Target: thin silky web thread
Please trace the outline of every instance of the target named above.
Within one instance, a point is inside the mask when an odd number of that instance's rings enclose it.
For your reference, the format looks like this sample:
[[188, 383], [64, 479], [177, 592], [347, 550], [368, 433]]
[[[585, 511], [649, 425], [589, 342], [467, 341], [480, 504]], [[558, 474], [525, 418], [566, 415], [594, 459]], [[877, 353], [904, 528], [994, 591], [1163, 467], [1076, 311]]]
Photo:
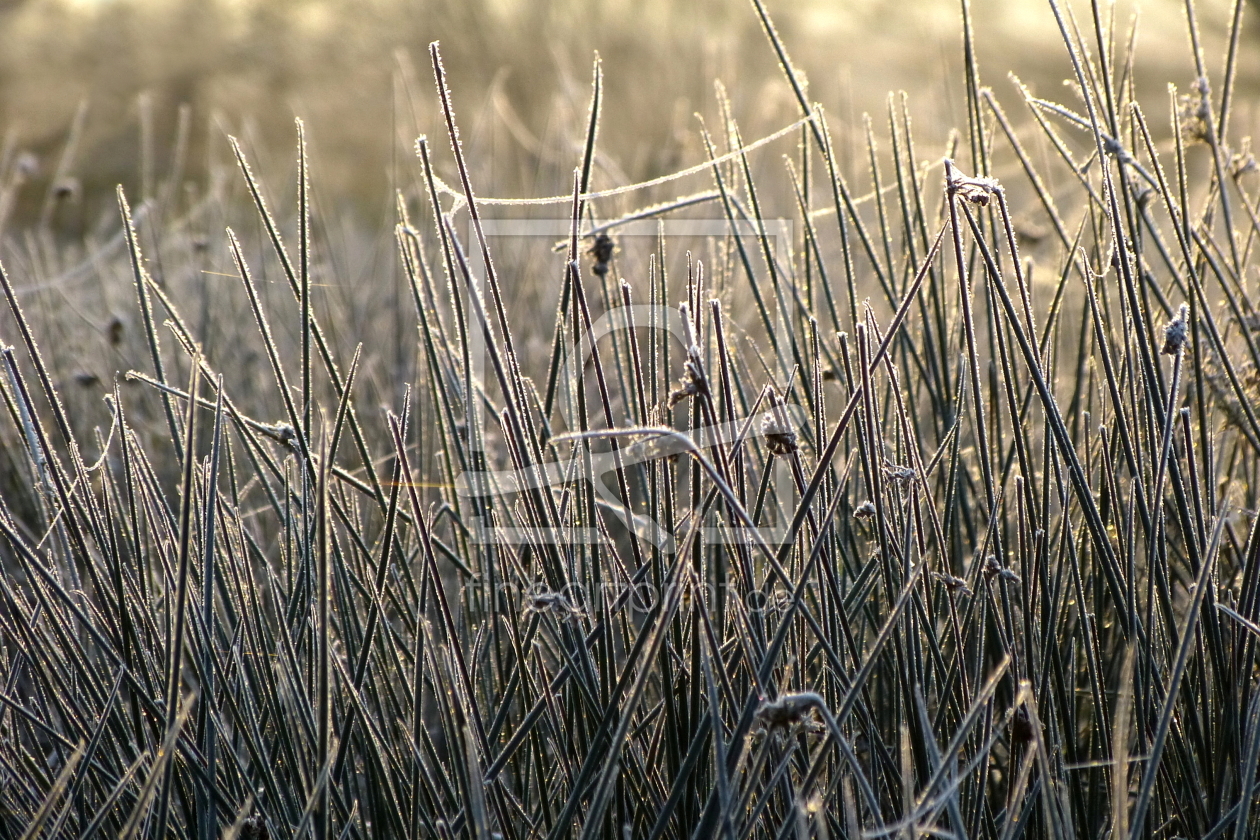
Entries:
[[[728, 161], [787, 136], [802, 125], [814, 122], [817, 118], [817, 110], [809, 115], [800, 119], [769, 135], [719, 157], [670, 174], [638, 183], [582, 194], [579, 199], [586, 200], [616, 196], [654, 187], [710, 170], [714, 166]], [[524, 198], [500, 198], [474, 197], [478, 206], [514, 206], [568, 204], [574, 202], [571, 194], [528, 199]], [[464, 196], [435, 175], [434, 180], [439, 192], [452, 197], [454, 201], [451, 212], [461, 209], [466, 203]]]
[[[767, 136], [713, 159], [664, 176], [633, 184], [582, 194], [580, 200], [610, 197], [647, 189], [711, 170], [713, 166], [719, 165], [785, 137], [803, 125], [815, 122], [822, 115], [817, 110]], [[605, 223], [583, 234], [588, 235], [615, 227], [624, 222], [652, 216], [664, 211], [712, 199], [716, 195], [702, 191], [635, 210], [620, 219]], [[540, 206], [571, 203], [574, 197], [569, 194], [529, 199], [521, 198], [473, 197], [479, 206]], [[435, 174], [433, 178], [438, 192], [453, 198], [449, 213], [456, 213], [467, 205], [466, 197]], [[811, 210], [811, 219], [835, 213], [833, 205]], [[861, 205], [874, 199], [877, 195], [874, 191], [851, 200], [853, 205]], [[941, 165], [941, 160], [923, 167], [925, 172]], [[896, 185], [891, 184], [878, 191], [884, 194], [894, 189]]]

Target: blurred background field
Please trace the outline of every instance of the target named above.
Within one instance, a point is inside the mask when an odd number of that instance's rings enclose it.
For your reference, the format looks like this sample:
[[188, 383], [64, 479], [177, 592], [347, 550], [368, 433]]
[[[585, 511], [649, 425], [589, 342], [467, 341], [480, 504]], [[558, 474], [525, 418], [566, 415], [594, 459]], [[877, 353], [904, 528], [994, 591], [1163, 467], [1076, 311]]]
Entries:
[[[46, 215], [52, 180], [63, 179], [58, 222], [68, 233], [117, 224], [112, 187], [119, 182], [137, 196], [155, 188], [176, 154], [180, 106], [192, 109], [185, 176], [200, 182], [229, 155], [225, 134], [239, 135], [260, 158], [262, 172], [276, 173], [292, 159], [294, 114], [307, 120], [322, 210], [352, 213], [373, 230], [394, 220], [390, 187], [409, 175], [414, 137], [435, 130], [435, 99], [424, 48], [441, 39], [466, 135], [489, 187], [516, 195], [565, 193], [587, 103], [590, 59], [596, 50], [603, 58], [608, 94], [596, 188], [659, 175], [703, 160], [694, 113], [716, 117], [712, 80], [723, 81], [747, 138], [794, 119], [795, 105], [751, 9], [744, 2], [637, 0], [396, 0], [257, 2], [253, 0], [8, 0], [0, 14], [0, 116], [9, 231]], [[839, 2], [833, 0], [781, 0], [767, 4], [810, 85], [809, 96], [830, 110], [842, 158], [862, 157], [861, 113], [881, 116], [888, 91], [906, 90], [920, 143], [939, 143], [962, 114], [962, 40], [957, 3], [950, 0]], [[1015, 72], [1040, 95], [1062, 100], [1061, 82], [1072, 74], [1048, 5], [1040, 0], [976, 0], [972, 3], [982, 79], [1004, 101], [1015, 93], [1006, 72]], [[1180, 1], [1148, 0], [1140, 5], [1137, 77], [1149, 110], [1163, 111], [1166, 81], [1186, 89], [1193, 80]], [[1253, 24], [1239, 69], [1238, 125], [1254, 124], [1260, 75], [1260, 31]], [[1220, 73], [1231, 3], [1214, 0], [1199, 8], [1208, 67]], [[1123, 36], [1138, 5], [1122, 1], [1115, 9], [1118, 32]], [[57, 173], [77, 113], [83, 129], [70, 158]]]

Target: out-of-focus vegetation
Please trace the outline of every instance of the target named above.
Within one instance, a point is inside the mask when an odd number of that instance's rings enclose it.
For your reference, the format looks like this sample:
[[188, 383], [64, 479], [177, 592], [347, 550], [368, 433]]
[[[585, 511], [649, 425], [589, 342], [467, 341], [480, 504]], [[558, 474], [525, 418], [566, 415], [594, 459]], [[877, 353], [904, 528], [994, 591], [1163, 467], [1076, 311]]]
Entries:
[[[408, 175], [415, 135], [433, 130], [435, 113], [422, 55], [429, 41], [442, 40], [454, 88], [468, 103], [466, 132], [496, 189], [523, 195], [564, 191], [570, 154], [584, 116], [586, 75], [592, 53], [598, 50], [606, 66], [608, 115], [596, 185], [654, 176], [702, 159], [693, 113], [716, 119], [712, 82], [721, 78], [749, 135], [788, 119], [793, 109], [755, 20], [740, 4], [712, 0], [293, 0], [11, 0], [0, 13], [0, 119], [7, 176], [19, 161], [28, 183], [15, 198], [9, 224], [38, 219], [77, 111], [83, 107], [81, 136], [63, 175], [74, 178], [85, 205], [66, 209], [62, 222], [80, 230], [112, 217], [112, 185], [122, 183], [138, 194], [156, 185], [176, 149], [180, 105], [192, 107], [186, 174], [202, 180], [215, 161], [227, 161], [226, 132], [240, 136], [266, 159], [285, 166], [292, 144], [292, 117], [300, 114], [309, 126], [320, 191], [330, 204], [385, 222], [390, 218], [389, 187]], [[863, 111], [881, 114], [888, 91], [907, 90], [924, 141], [940, 142], [963, 93], [956, 2], [780, 0], [769, 5], [815, 98], [841, 117], [838, 149], [861, 156]], [[1012, 70], [1042, 94], [1055, 94], [1070, 72], [1047, 7], [1036, 0], [974, 0], [979, 63], [1000, 93], [1011, 91], [1004, 74]], [[1137, 77], [1145, 92], [1159, 95], [1164, 80], [1192, 81], [1180, 2], [1152, 0], [1142, 4]], [[1199, 11], [1209, 63], [1219, 72], [1230, 4], [1212, 1]], [[1260, 62], [1242, 61], [1239, 90], [1254, 91], [1260, 77]], [[1134, 6], [1123, 2], [1118, 8], [1119, 38]], [[1238, 117], [1245, 122], [1254, 114], [1250, 100], [1240, 96]]]

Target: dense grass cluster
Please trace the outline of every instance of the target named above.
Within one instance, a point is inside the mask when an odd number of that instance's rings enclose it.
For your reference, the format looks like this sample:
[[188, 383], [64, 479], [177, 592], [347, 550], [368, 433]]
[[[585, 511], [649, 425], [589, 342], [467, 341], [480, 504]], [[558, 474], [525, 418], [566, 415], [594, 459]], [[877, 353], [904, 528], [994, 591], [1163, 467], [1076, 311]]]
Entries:
[[[721, 130], [700, 129], [708, 163], [650, 188], [592, 189], [604, 84], [598, 61], [570, 198], [516, 202], [479, 198], [436, 43], [431, 51], [443, 143], [417, 140], [418, 181], [398, 191], [393, 268], [377, 262], [349, 289], [335, 229], [314, 212], [302, 124], [290, 219], [233, 139], [237, 171], [183, 204], [175, 175], [133, 209], [118, 189], [122, 229], [112, 241], [66, 244], [47, 225], [32, 231], [0, 277], [5, 301], [0, 469], [0, 837], [543, 838], [1251, 837], [1259, 829], [1260, 453], [1260, 313], [1254, 305], [1260, 213], [1255, 160], [1231, 123], [1244, 2], [1237, 0], [1220, 78], [1208, 73], [1190, 0], [1184, 5], [1197, 78], [1154, 116], [1134, 98], [1133, 38], [1096, 2], [1079, 19], [1051, 0], [1074, 76], [1061, 105], [1016, 84], [1008, 110], [979, 77], [969, 5], [962, 3], [965, 110], [945, 150], [916, 147], [907, 100], [890, 97], [886, 124], [866, 123], [863, 156], [848, 167], [759, 0], [753, 2], [801, 119], [764, 142], [746, 143], [720, 87]], [[492, 222], [520, 231], [548, 213], [570, 232], [563, 240], [496, 236]], [[409, 305], [418, 337], [381, 353]], [[718, 232], [674, 240], [672, 222], [716, 223]], [[796, 141], [788, 157], [767, 166], [762, 147]], [[104, 362], [88, 350], [84, 322], [103, 337]], [[647, 219], [657, 236], [623, 235]], [[120, 361], [114, 383], [93, 370]]]

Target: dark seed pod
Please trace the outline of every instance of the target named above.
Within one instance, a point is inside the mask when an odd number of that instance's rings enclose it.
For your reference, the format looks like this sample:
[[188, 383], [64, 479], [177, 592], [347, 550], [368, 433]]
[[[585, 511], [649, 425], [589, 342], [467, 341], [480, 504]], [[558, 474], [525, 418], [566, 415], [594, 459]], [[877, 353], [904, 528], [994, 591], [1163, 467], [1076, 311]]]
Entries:
[[1012, 741], [1023, 745], [1033, 740], [1034, 730], [1030, 716], [1025, 706], [1021, 705], [1015, 712], [1012, 718], [1010, 729]]
[[121, 343], [125, 330], [126, 323], [119, 315], [114, 315], [110, 319], [106, 326], [106, 333], [109, 343], [113, 346], [117, 346]]
[[1183, 303], [1180, 307], [1176, 316], [1164, 328], [1165, 342], [1161, 352], [1167, 355], [1175, 355], [1185, 344], [1189, 336], [1188, 317], [1188, 306]]
[[870, 757], [870, 742], [868, 737], [865, 732], [858, 732], [853, 739], [853, 746], [854, 752], [858, 759], [864, 762]]
[[593, 257], [595, 261], [592, 271], [600, 276], [604, 276], [608, 271], [610, 261], [615, 249], [615, 241], [605, 233], [601, 233], [596, 236], [593, 244], [587, 253]]
[[53, 188], [53, 192], [54, 198], [58, 201], [70, 201], [77, 200], [81, 193], [81, 185], [78, 179], [73, 177], [66, 177], [59, 180]]

